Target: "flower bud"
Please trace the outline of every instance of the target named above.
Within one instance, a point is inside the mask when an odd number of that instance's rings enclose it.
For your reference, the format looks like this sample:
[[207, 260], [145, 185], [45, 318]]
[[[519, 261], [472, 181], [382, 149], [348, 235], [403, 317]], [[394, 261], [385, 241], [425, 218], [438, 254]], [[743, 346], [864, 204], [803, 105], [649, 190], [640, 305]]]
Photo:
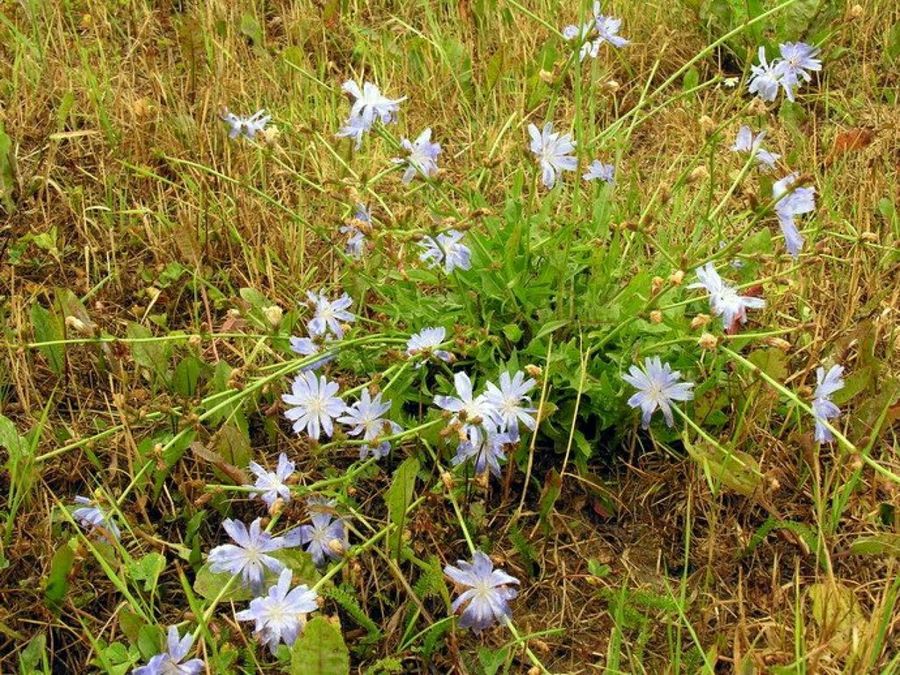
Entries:
[[691, 322], [690, 327], [695, 330], [704, 327], [710, 323], [711, 317], [708, 315], [701, 313], [694, 317]]
[[706, 166], [701, 165], [692, 170], [689, 175], [687, 181], [688, 183], [693, 184], [703, 181], [707, 180], [709, 178], [710, 174]]
[[664, 283], [664, 278], [657, 276], [653, 276], [651, 283], [651, 294], [655, 295], [659, 293]]
[[774, 347], [784, 352], [788, 352], [791, 347], [791, 343], [781, 338], [772, 336], [765, 339], [764, 343], [769, 346]]
[[712, 350], [716, 348], [718, 344], [719, 338], [716, 336], [709, 333], [704, 332], [698, 341], [699, 346], [703, 349], [708, 350]]
[[662, 322], [663, 318], [662, 312], [659, 310], [652, 310], [649, 315], [651, 323], [655, 324], [659, 324]]
[[675, 270], [669, 277], [669, 282], [676, 286], [681, 285], [683, 281], [686, 273], [682, 270]]
[[542, 370], [539, 366], [532, 364], [527, 364], [524, 369], [527, 374], [531, 377], [539, 380], [542, 376]]
[[273, 328], [277, 327], [281, 323], [283, 316], [283, 310], [277, 305], [272, 305], [263, 309], [263, 313], [266, 319]]
[[713, 134], [716, 127], [716, 123], [711, 117], [707, 115], [700, 116], [699, 123], [702, 131], [707, 137]]
[[70, 315], [65, 317], [65, 325], [69, 328], [78, 333], [90, 336], [93, 334], [93, 329], [75, 316]]
[[620, 86], [619, 82], [615, 80], [610, 80], [602, 85], [603, 89], [604, 89], [610, 93], [614, 93], [619, 90]]
[[864, 12], [862, 5], [858, 4], [854, 4], [849, 10], [848, 14], [851, 19], [857, 19], [863, 16]]

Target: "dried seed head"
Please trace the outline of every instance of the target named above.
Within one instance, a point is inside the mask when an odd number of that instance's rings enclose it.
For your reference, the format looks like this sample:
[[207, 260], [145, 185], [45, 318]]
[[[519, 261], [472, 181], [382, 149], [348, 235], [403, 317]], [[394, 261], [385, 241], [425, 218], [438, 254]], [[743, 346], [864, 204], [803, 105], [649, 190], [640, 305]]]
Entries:
[[781, 338], [772, 336], [765, 339], [764, 343], [769, 346], [774, 347], [784, 352], [788, 352], [791, 347], [791, 343]]
[[542, 376], [542, 368], [536, 365], [532, 364], [527, 364], [524, 369], [527, 374], [531, 377], [539, 380]]
[[854, 4], [849, 10], [848, 14], [850, 19], [853, 20], [857, 19], [863, 16], [864, 12], [864, 8], [859, 4]]
[[693, 318], [690, 325], [692, 329], [696, 330], [696, 329], [704, 327], [710, 323], [711, 317], [708, 315], [700, 313]]
[[283, 317], [283, 310], [277, 305], [272, 305], [262, 309], [266, 319], [273, 328], [278, 326], [281, 322]]
[[662, 322], [663, 318], [662, 312], [659, 310], [652, 310], [649, 315], [651, 323], [655, 324], [659, 324]]
[[686, 273], [682, 270], [676, 270], [669, 276], [669, 280], [672, 284], [677, 286], [682, 284]]
[[699, 346], [703, 349], [708, 350], [713, 350], [717, 347], [719, 339], [718, 337], [709, 333], [703, 333], [698, 341]]
[[710, 174], [706, 166], [701, 165], [692, 170], [689, 175], [687, 181], [691, 184], [695, 184], [706, 180], [709, 178]]
[[708, 137], [713, 134], [717, 126], [715, 122], [711, 117], [707, 115], [700, 116], [699, 122], [702, 132]]
[[662, 277], [654, 276], [651, 282], [651, 291], [652, 295], [657, 295], [662, 288], [665, 281]]

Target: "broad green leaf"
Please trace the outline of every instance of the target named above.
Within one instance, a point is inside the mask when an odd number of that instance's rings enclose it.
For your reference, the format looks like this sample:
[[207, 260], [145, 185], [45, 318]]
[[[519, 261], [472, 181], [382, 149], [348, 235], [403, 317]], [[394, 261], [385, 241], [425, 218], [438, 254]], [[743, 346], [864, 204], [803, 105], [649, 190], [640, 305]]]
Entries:
[[166, 560], [164, 556], [157, 552], [152, 552], [145, 555], [138, 560], [130, 562], [127, 567], [129, 575], [133, 581], [142, 581], [144, 590], [149, 592], [155, 588], [158, 579], [160, 575], [165, 568]]
[[349, 653], [341, 632], [340, 628], [323, 616], [315, 616], [306, 625], [291, 649], [291, 675], [348, 675], [350, 671]]
[[65, 596], [69, 585], [68, 577], [74, 563], [75, 554], [68, 541], [57, 549], [53, 556], [44, 590], [45, 599], [51, 607], [57, 608]]
[[397, 527], [390, 535], [391, 549], [398, 551], [402, 538], [402, 533], [405, 520], [406, 511], [413, 497], [416, 477], [420, 465], [418, 459], [414, 457], [409, 457], [395, 470], [393, 480], [385, 495], [385, 500], [387, 505], [390, 522]]
[[[321, 577], [310, 555], [304, 551], [296, 549], [282, 549], [269, 554], [280, 561], [288, 568], [292, 570], [293, 576], [292, 581], [293, 585], [305, 584], [311, 588]], [[193, 588], [196, 593], [207, 599], [215, 599], [233, 576], [228, 572], [214, 573], [209, 568], [209, 564], [205, 563], [198, 571], [195, 579]], [[231, 584], [226, 592], [222, 595], [221, 600], [226, 601], [246, 601], [258, 596], [244, 585], [241, 578], [237, 578]], [[277, 582], [279, 575], [266, 569], [263, 587], [267, 587]]]
[[808, 592], [812, 608], [812, 615], [821, 632], [821, 636], [835, 653], [844, 653], [858, 645], [858, 635], [864, 635], [868, 626], [861, 607], [853, 591], [839, 582], [826, 582], [811, 585]]
[[[36, 342], [49, 342], [64, 340], [64, 333], [62, 321], [56, 316], [36, 302], [31, 308], [31, 319]], [[58, 375], [62, 374], [65, 364], [63, 343], [43, 346], [39, 348], [47, 360], [49, 366], [54, 373]]]
[[751, 497], [761, 488], [763, 477], [756, 459], [742, 451], [717, 447], [700, 438], [692, 443], [686, 430], [681, 437], [690, 457], [702, 467], [712, 492], [717, 494], [720, 484], [745, 496]]
[[886, 555], [900, 558], [900, 535], [891, 533], [886, 533], [867, 537], [861, 537], [857, 539], [851, 544], [850, 549], [851, 553], [858, 555]]

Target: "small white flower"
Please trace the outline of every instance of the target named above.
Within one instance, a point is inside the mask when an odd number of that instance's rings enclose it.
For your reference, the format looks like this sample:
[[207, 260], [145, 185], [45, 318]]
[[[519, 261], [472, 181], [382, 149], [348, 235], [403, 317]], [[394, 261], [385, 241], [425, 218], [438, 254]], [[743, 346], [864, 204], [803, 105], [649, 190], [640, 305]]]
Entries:
[[226, 109], [220, 118], [229, 126], [229, 138], [234, 139], [242, 135], [247, 139], [254, 140], [257, 134], [265, 131], [265, 127], [271, 119], [271, 116], [265, 114], [265, 110], [261, 109], [249, 117], [242, 117], [230, 112]]
[[347, 310], [352, 304], [352, 299], [345, 293], [340, 297], [332, 302], [325, 294], [307, 291], [307, 297], [314, 306], [315, 310], [313, 319], [308, 322], [308, 329], [311, 336], [322, 336], [329, 331], [338, 339], [343, 338], [343, 329], [340, 322], [353, 323], [357, 317]]
[[769, 152], [761, 147], [761, 143], [765, 136], [765, 131], [761, 131], [755, 137], [748, 126], [742, 125], [738, 132], [735, 143], [731, 149], [734, 152], [746, 152], [751, 154], [757, 161], [762, 166], [772, 169], [776, 167], [776, 162], [780, 155]]
[[747, 322], [746, 309], [763, 309], [766, 303], [764, 299], [740, 295], [737, 290], [722, 279], [711, 261], [696, 270], [699, 282], [689, 285], [688, 288], [704, 288], [708, 291], [711, 311], [717, 316], [722, 316], [724, 328], [730, 332], [735, 331], [739, 325]]
[[[338, 422], [352, 427], [347, 433], [351, 436], [363, 435], [363, 440], [372, 441], [382, 436], [399, 433], [403, 429], [397, 424], [382, 417], [391, 409], [391, 401], [382, 402], [380, 392], [373, 398], [365, 387], [360, 394], [360, 399], [346, 409], [343, 417], [338, 418]], [[379, 459], [385, 456], [390, 449], [389, 441], [382, 441], [376, 448], [371, 448], [367, 445], [362, 446], [359, 458], [364, 459], [370, 452]]]
[[82, 506], [73, 510], [72, 515], [75, 520], [85, 529], [91, 531], [97, 531], [110, 534], [116, 539], [120, 538], [121, 533], [114, 520], [110, 517], [97, 505], [91, 500], [82, 496], [75, 496], [75, 502]]
[[583, 180], [588, 181], [601, 180], [609, 184], [614, 182], [615, 167], [610, 164], [605, 164], [595, 159], [589, 166], [587, 171], [583, 175]]
[[534, 124], [529, 124], [528, 131], [531, 138], [530, 150], [536, 155], [542, 172], [542, 182], [546, 188], [550, 189], [555, 185], [557, 178], [562, 171], [573, 171], [577, 169], [577, 158], [569, 154], [574, 152], [576, 143], [572, 138], [571, 134], [562, 134], [553, 131], [553, 122], [547, 122], [541, 132]]
[[192, 659], [183, 663], [182, 662], [193, 646], [194, 636], [188, 631], [183, 638], [179, 637], [177, 626], [170, 626], [167, 635], [167, 651], [153, 656], [146, 665], [134, 669], [131, 675], [198, 675], [205, 671], [206, 665], [202, 659]]
[[531, 378], [526, 379], [525, 373], [518, 371], [511, 377], [509, 372], [502, 372], [499, 379], [499, 388], [491, 382], [487, 382], [484, 398], [488, 405], [494, 409], [494, 418], [499, 426], [509, 435], [511, 441], [516, 442], [519, 438], [519, 421], [530, 430], [534, 430], [536, 425], [534, 414], [538, 411], [530, 406], [531, 400], [527, 393], [537, 384], [535, 380]]
[[827, 372], [822, 366], [817, 369], [817, 385], [811, 406], [815, 417], [815, 440], [820, 443], [825, 443], [833, 441], [833, 433], [825, 426], [824, 421], [837, 417], [840, 413], [840, 408], [831, 401], [831, 396], [837, 391], [843, 388], [845, 384], [843, 377], [843, 367], [834, 364]]
[[[407, 348], [406, 352], [408, 356], [413, 357], [421, 354], [426, 356], [431, 355], [448, 363], [453, 362], [453, 356], [450, 352], [437, 348], [446, 340], [446, 329], [443, 327], [436, 327], [432, 328], [424, 328], [418, 333], [412, 335], [407, 342]], [[415, 367], [417, 368], [421, 367], [421, 362]]]
[[428, 263], [429, 267], [443, 265], [445, 273], [450, 274], [456, 269], [469, 270], [471, 266], [471, 251], [467, 246], [461, 243], [464, 234], [456, 230], [450, 230], [439, 234], [435, 237], [427, 236], [419, 243], [423, 250], [419, 257], [422, 261]]
[[440, 408], [455, 413], [458, 420], [460, 412], [464, 414], [466, 426], [473, 424], [478, 424], [485, 420], [493, 419], [494, 413], [494, 408], [485, 398], [483, 394], [477, 397], [473, 397], [472, 383], [468, 375], [461, 371], [454, 374], [454, 384], [458, 396], [448, 396], [438, 395], [434, 397], [434, 403]]
[[426, 128], [413, 143], [406, 138], [401, 139], [401, 145], [408, 155], [405, 159], [395, 158], [394, 163], [408, 165], [401, 180], [405, 184], [410, 183], [417, 173], [427, 178], [433, 177], [438, 172], [437, 158], [441, 151], [440, 143], [430, 143], [432, 131], [430, 128]]
[[209, 551], [208, 562], [213, 573], [228, 572], [234, 575], [241, 574], [244, 583], [257, 590], [262, 587], [264, 567], [276, 573], [283, 569], [284, 565], [277, 559], [267, 554], [285, 547], [286, 541], [280, 537], [275, 537], [261, 529], [261, 519], [257, 518], [253, 521], [248, 529], [243, 522], [229, 519], [224, 520], [223, 527], [236, 544], [227, 544], [218, 546]]

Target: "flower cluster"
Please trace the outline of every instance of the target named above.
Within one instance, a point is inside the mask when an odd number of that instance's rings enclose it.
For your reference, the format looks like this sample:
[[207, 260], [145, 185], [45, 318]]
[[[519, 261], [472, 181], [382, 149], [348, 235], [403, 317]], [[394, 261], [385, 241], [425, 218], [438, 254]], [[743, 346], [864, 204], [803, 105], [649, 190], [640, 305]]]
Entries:
[[364, 134], [371, 130], [377, 120], [385, 124], [396, 121], [396, 116], [399, 109], [399, 104], [406, 98], [392, 99], [385, 97], [377, 86], [369, 82], [365, 82], [361, 87], [356, 81], [348, 80], [342, 86], [342, 90], [354, 100], [347, 120], [338, 132], [336, 136], [354, 138], [357, 150], [361, 145]]
[[779, 45], [780, 57], [768, 63], [765, 46], [760, 46], [758, 50], [759, 64], [751, 67], [751, 77], [748, 84], [748, 91], [765, 101], [770, 102], [775, 100], [781, 88], [790, 101], [795, 101], [795, 90], [812, 79], [810, 72], [821, 71], [822, 64], [818, 57], [819, 49], [801, 42], [788, 42]]
[[594, 2], [591, 19], [578, 25], [568, 25], [562, 30], [563, 37], [568, 41], [578, 41], [579, 51], [579, 58], [582, 62], [587, 57], [595, 58], [598, 56], [600, 47], [603, 43], [607, 43], [615, 47], [620, 48], [629, 44], [628, 40], [618, 35], [622, 20], [601, 14], [600, 2]]

